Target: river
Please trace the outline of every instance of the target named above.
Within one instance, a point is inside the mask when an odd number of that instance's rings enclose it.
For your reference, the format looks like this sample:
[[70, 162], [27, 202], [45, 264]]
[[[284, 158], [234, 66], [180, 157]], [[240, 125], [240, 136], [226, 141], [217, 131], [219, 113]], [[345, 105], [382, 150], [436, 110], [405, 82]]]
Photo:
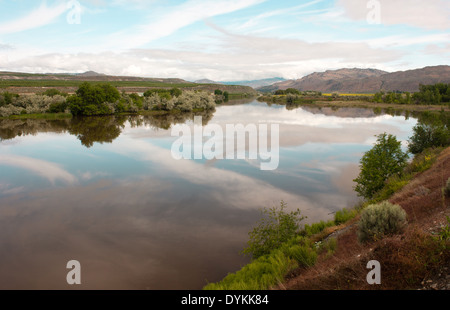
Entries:
[[[292, 209], [300, 208], [308, 223], [332, 219], [334, 211], [353, 206], [358, 200], [351, 181], [358, 175], [358, 163], [363, 154], [372, 147], [378, 134], [386, 132], [395, 135], [405, 146], [418, 119], [401, 115], [395, 116], [369, 109], [349, 108], [337, 109], [308, 107], [289, 109], [281, 105], [268, 105], [252, 99], [245, 103], [219, 105], [215, 112], [199, 114], [204, 128], [223, 129], [225, 146], [226, 125], [240, 124], [258, 129], [257, 138], [261, 138], [263, 128], [272, 128], [267, 136], [269, 145], [276, 147], [277, 160], [273, 169], [261, 170], [262, 157], [250, 158], [251, 134], [240, 156], [218, 158], [178, 159], [174, 157], [173, 146], [180, 138], [173, 133], [174, 128], [195, 130], [193, 114], [166, 117], [134, 116], [100, 117], [60, 120], [0, 120], [0, 289], [162, 289], [200, 289], [209, 282], [217, 282], [229, 273], [239, 270], [250, 259], [239, 254], [246, 244], [248, 233], [260, 217], [260, 208], [279, 205], [282, 200]], [[81, 266], [81, 285], [73, 287], [66, 282], [67, 262], [77, 260]], [[278, 142], [270, 140], [271, 134], [277, 134]]]

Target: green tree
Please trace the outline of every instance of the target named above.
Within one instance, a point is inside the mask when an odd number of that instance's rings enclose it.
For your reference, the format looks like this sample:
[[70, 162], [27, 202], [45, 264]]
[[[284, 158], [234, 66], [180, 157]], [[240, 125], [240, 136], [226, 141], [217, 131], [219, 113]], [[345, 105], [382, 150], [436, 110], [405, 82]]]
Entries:
[[176, 98], [182, 95], [183, 92], [178, 88], [172, 88], [170, 91], [171, 96], [175, 98], [176, 96]]
[[258, 223], [249, 234], [250, 239], [247, 244], [248, 246], [243, 250], [243, 254], [250, 254], [255, 259], [264, 255], [268, 254], [273, 250], [277, 249], [285, 242], [289, 241], [299, 233], [299, 224], [305, 217], [301, 216], [300, 210], [293, 211], [289, 213], [285, 211], [287, 205], [282, 201], [279, 207], [265, 208], [261, 211], [263, 216]]
[[114, 103], [121, 98], [120, 92], [114, 87], [108, 84], [103, 84], [93, 85], [87, 82], [83, 82], [76, 92], [76, 95], [72, 96], [67, 99], [68, 106], [73, 115], [100, 115], [113, 114], [107, 103]]
[[132, 99], [134, 105], [141, 109], [143, 108], [143, 98], [136, 93], [133, 93], [128, 96]]
[[105, 102], [113, 103], [118, 100], [119, 100], [121, 96], [119, 90], [118, 92], [117, 88], [109, 84], [100, 84], [95, 86], [95, 87], [100, 89], [99, 93], [100, 91], [105, 98]]
[[410, 103], [411, 105], [411, 94], [412, 93], [406, 92], [406, 96], [404, 100], [404, 103], [409, 105]]
[[401, 174], [407, 163], [408, 155], [402, 151], [401, 142], [397, 141], [395, 136], [384, 133], [378, 136], [377, 137], [377, 142], [372, 149], [365, 153], [360, 162], [360, 175], [353, 181], [357, 184], [354, 188], [358, 195], [367, 199], [373, 198], [377, 192], [383, 188], [387, 179], [392, 176]]
[[418, 154], [424, 151], [425, 149], [433, 147], [444, 147], [450, 145], [450, 130], [442, 123], [438, 121], [433, 121], [435, 122], [427, 124], [423, 123], [420, 123], [413, 128], [414, 135], [410, 138], [408, 148], [409, 152], [413, 154]]
[[383, 93], [381, 92], [379, 92], [375, 94], [373, 98], [374, 102], [378, 103], [382, 103], [383, 101]]
[[224, 102], [228, 102], [229, 100], [229, 94], [226, 90], [223, 94], [224, 100]]
[[288, 88], [287, 90], [286, 88], [285, 94], [301, 95], [299, 94], [301, 94], [299, 90], [292, 88]]
[[3, 106], [9, 105], [13, 103], [14, 99], [20, 98], [18, 94], [16, 94], [8, 92], [4, 92], [0, 94], [0, 107]]
[[82, 115], [83, 109], [83, 100], [79, 97], [77, 95], [73, 95], [68, 97], [66, 102], [68, 107], [73, 115], [77, 116], [78, 115]]

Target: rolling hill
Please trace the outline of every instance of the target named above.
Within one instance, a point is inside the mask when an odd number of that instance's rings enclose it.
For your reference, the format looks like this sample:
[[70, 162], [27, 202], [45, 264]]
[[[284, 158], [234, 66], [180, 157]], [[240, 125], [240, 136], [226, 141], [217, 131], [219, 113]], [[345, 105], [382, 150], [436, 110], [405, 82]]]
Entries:
[[176, 87], [188, 90], [202, 90], [212, 92], [216, 89], [227, 91], [232, 94], [241, 93], [256, 95], [256, 91], [252, 88], [248, 86], [238, 85], [228, 85], [212, 83], [205, 84], [189, 82], [185, 80], [176, 78], [150, 78], [127, 76], [112, 76], [90, 71], [79, 74], [51, 74], [40, 74], [9, 72], [0, 72], [0, 91], [5, 90], [10, 92], [22, 94], [27, 93], [38, 93], [47, 88], [55, 88], [65, 92], [72, 93], [78, 88], [80, 84], [86, 81], [96, 83], [108, 83], [116, 87], [121, 91], [141, 93], [151, 88], [172, 88]]
[[375, 93], [381, 91], [399, 91], [418, 92], [420, 84], [450, 83], [450, 66], [443, 65], [443, 66], [426, 67], [421, 69], [389, 73], [384, 71], [373, 69], [347, 69], [331, 70], [319, 73], [314, 73], [297, 80], [290, 80], [274, 84], [268, 87], [258, 88], [259, 91], [266, 92], [275, 91], [279, 89], [284, 90], [290, 88], [294, 88], [303, 91], [319, 91], [327, 93], [331, 93], [335, 92], [342, 93]]

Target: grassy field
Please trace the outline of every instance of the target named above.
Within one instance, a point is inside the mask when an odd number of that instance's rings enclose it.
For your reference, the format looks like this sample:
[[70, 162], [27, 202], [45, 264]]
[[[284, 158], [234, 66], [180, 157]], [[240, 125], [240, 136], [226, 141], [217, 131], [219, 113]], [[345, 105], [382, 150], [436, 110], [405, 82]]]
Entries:
[[[74, 87], [78, 87], [85, 81], [71, 80], [0, 80], [0, 88], [18, 87], [19, 88], [26, 87], [35, 88], [50, 87], [59, 88]], [[182, 88], [195, 87], [199, 85], [192, 83], [168, 83], [149, 81], [96, 81], [92, 83], [99, 84], [109, 84], [115, 87], [145, 87], [152, 88], [156, 87], [161, 88]]]

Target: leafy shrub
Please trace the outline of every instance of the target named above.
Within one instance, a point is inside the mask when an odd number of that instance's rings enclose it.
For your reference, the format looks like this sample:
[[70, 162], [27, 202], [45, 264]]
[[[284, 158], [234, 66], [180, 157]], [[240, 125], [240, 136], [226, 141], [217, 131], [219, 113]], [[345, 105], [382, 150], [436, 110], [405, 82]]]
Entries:
[[345, 223], [348, 221], [352, 219], [358, 214], [357, 210], [353, 209], [351, 210], [344, 208], [344, 209], [337, 211], [335, 215], [334, 220], [335, 224], [338, 225]]
[[242, 269], [235, 273], [230, 274], [218, 283], [211, 283], [205, 286], [203, 290], [266, 290], [270, 287], [283, 281], [286, 274], [291, 270], [296, 267], [295, 263], [281, 251], [277, 250], [270, 255], [266, 255], [262, 256], [243, 267]]
[[8, 117], [12, 115], [20, 115], [23, 109], [22, 108], [11, 105], [7, 105], [7, 106], [0, 107], [0, 117]]
[[317, 259], [317, 252], [313, 242], [308, 238], [300, 236], [296, 236], [283, 244], [280, 249], [285, 255], [291, 259], [295, 260], [300, 266], [308, 267], [314, 265]]
[[282, 246], [283, 243], [288, 241], [298, 235], [299, 223], [305, 218], [300, 215], [300, 210], [293, 211], [288, 214], [285, 210], [287, 206], [282, 200], [280, 207], [265, 208], [261, 211], [263, 216], [258, 223], [249, 234], [250, 239], [247, 244], [248, 246], [244, 249], [242, 253], [252, 255], [253, 258], [257, 258], [270, 253], [273, 250], [277, 249]]
[[17, 94], [6, 92], [2, 92], [4, 93], [0, 93], [0, 107], [6, 106], [12, 104], [15, 99], [19, 98], [19, 95]]
[[98, 115], [103, 115], [114, 114], [107, 103], [111, 103], [115, 102], [121, 98], [120, 92], [114, 87], [108, 84], [99, 84], [93, 85], [85, 81], [76, 92], [76, 95], [70, 96], [67, 100], [69, 108], [73, 115], [83, 115], [87, 116]]
[[438, 156], [444, 148], [428, 148], [430, 149], [426, 149], [420, 153], [415, 155], [411, 163], [406, 167], [405, 172], [406, 174], [410, 174], [419, 173], [428, 170], [435, 162]]
[[399, 191], [405, 186], [408, 184], [411, 178], [411, 175], [404, 175], [400, 176], [396, 175], [392, 176], [386, 180], [384, 187], [373, 196], [371, 201], [372, 203], [381, 202], [388, 199], [394, 194]]
[[385, 236], [401, 232], [406, 225], [407, 222], [406, 217], [406, 212], [398, 205], [394, 205], [387, 201], [381, 202], [383, 203], [368, 206], [362, 213], [358, 229], [358, 241], [363, 242], [379, 239]]
[[402, 151], [401, 142], [397, 141], [395, 136], [384, 133], [378, 136], [376, 145], [364, 155], [360, 162], [360, 167], [361, 171], [358, 177], [353, 181], [357, 184], [354, 189], [360, 196], [369, 199], [373, 198], [385, 185], [387, 179], [395, 175], [400, 175], [407, 164], [408, 155]]
[[430, 124], [424, 124], [420, 123], [414, 127], [414, 135], [410, 139], [408, 149], [413, 154], [418, 154], [424, 151], [425, 149], [435, 147], [445, 147], [450, 145], [450, 129], [440, 121], [436, 121]]
[[286, 275], [291, 271], [300, 266], [308, 267], [312, 266], [316, 263], [318, 255], [313, 243], [307, 238], [296, 236], [286, 242], [278, 249], [272, 251], [268, 254], [259, 257], [255, 259], [235, 273], [227, 275], [224, 279], [217, 283], [211, 283], [204, 287], [205, 290], [266, 290], [275, 285], [283, 281]]
[[311, 236], [320, 233], [326, 229], [324, 228], [330, 227], [335, 225], [334, 221], [329, 221], [327, 222], [323, 221], [319, 221], [321, 222], [310, 224], [312, 225], [305, 224], [303, 231], [300, 233], [305, 236]]
[[287, 252], [287, 256], [291, 258], [296, 260], [301, 266], [308, 267], [312, 266], [316, 263], [317, 257], [318, 256], [316, 251], [309, 246], [305, 245], [296, 245], [291, 247], [290, 247]]

